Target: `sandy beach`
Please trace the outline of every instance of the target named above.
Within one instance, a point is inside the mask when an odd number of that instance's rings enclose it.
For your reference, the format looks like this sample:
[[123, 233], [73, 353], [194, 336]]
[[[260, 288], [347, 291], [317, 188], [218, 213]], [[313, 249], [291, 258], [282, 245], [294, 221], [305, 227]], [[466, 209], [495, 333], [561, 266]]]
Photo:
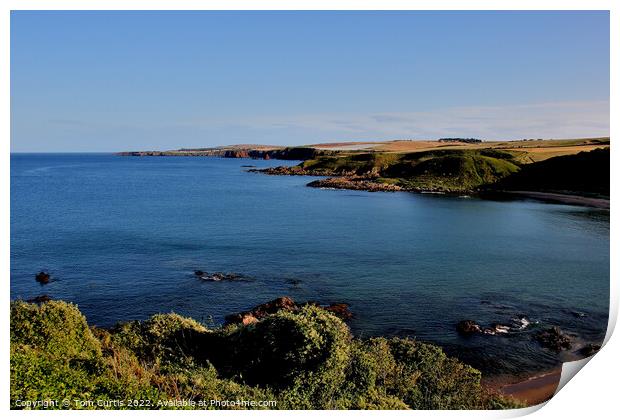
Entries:
[[489, 379], [486, 385], [495, 391], [505, 396], [511, 397], [529, 406], [539, 404], [550, 399], [554, 394], [558, 386], [561, 375], [561, 367], [551, 371], [538, 374], [524, 380], [517, 381], [504, 377], [500, 377]]

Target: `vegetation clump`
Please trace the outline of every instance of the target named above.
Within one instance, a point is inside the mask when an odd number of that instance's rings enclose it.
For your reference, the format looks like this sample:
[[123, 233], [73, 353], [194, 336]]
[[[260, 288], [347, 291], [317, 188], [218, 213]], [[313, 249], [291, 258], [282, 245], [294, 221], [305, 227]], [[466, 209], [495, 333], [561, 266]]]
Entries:
[[[120, 324], [109, 330], [90, 327], [75, 305], [59, 301], [46, 302], [39, 305], [18, 301], [11, 304], [11, 407], [24, 408], [17, 401], [36, 400], [70, 400], [70, 406], [53, 406], [48, 408], [233, 408], [326, 409], [474, 409], [520, 407], [518, 403], [488, 392], [480, 385], [480, 372], [445, 354], [439, 347], [404, 338], [376, 338], [361, 340], [353, 337], [344, 322], [321, 307], [308, 305], [296, 311], [283, 310], [247, 325], [239, 324], [210, 329], [191, 319], [175, 314], [158, 314], [145, 321], [136, 321]], [[276, 401], [275, 405], [176, 405], [174, 401]], [[78, 400], [125, 401], [121, 406], [79, 405]], [[132, 406], [131, 401], [149, 402]]]

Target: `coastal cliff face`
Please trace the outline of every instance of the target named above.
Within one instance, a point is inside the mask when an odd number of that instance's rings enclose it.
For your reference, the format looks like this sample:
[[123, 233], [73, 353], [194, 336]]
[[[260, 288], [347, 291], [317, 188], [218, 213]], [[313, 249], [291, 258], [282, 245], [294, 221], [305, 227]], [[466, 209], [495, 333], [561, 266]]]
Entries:
[[298, 165], [249, 170], [270, 175], [297, 175], [330, 177], [308, 183], [309, 187], [374, 191], [401, 191], [467, 194], [474, 193], [497, 194], [514, 191], [527, 191], [594, 196], [598, 198], [609, 198], [610, 149], [602, 143], [602, 147], [586, 152], [554, 157], [531, 163], [523, 163], [523, 151], [491, 148], [467, 149], [440, 149], [418, 152], [402, 153], [380, 152], [351, 152], [303, 147], [270, 148], [266, 147], [233, 147], [202, 149], [181, 149], [170, 151], [154, 151], [124, 152], [117, 154], [123, 156], [214, 156], [226, 158], [238, 158], [292, 160], [303, 161]]
[[335, 152], [307, 147], [262, 148], [236, 147], [223, 147], [221, 148], [191, 149], [182, 149], [166, 151], [140, 151], [120, 152], [116, 154], [119, 156], [133, 156], [137, 157], [150, 156], [193, 156], [197, 157], [204, 156], [231, 158], [272, 159], [285, 160], [304, 160], [313, 159], [322, 156], [329, 156]]
[[[37, 305], [16, 301], [11, 304], [11, 405], [16, 409], [15, 401], [69, 400], [71, 405], [56, 408], [78, 408], [76, 400], [123, 401], [123, 407], [86, 407], [91, 408], [195, 408], [362, 409], [499, 409], [521, 407], [519, 403], [493, 393], [482, 386], [480, 372], [445, 354], [439, 347], [409, 339], [387, 338], [358, 339], [352, 336], [346, 324], [327, 310], [314, 305], [284, 307], [247, 325], [239, 323], [219, 328], [209, 328], [192, 319], [175, 314], [158, 314], [146, 320], [121, 323], [109, 330], [90, 327], [76, 306], [60, 301], [50, 301]], [[169, 401], [213, 401], [275, 401], [277, 405], [258, 407], [176, 406]], [[148, 406], [126, 404], [137, 400], [150, 402]]]
[[325, 176], [330, 178], [309, 182], [309, 187], [375, 191], [401, 191], [459, 193], [497, 193], [520, 190], [552, 192], [609, 197], [610, 151], [608, 147], [572, 155], [555, 157], [539, 162], [524, 164], [511, 152], [492, 149], [466, 150], [444, 150], [402, 154], [390, 153], [368, 153], [333, 156], [322, 156], [307, 160], [296, 166], [282, 166], [250, 171], [273, 175], [292, 175]]

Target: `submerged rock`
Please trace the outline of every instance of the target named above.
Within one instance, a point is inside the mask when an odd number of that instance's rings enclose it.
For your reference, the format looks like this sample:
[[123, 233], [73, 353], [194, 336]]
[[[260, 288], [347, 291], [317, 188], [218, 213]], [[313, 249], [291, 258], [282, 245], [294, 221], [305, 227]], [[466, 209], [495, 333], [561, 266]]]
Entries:
[[31, 303], [40, 304], [48, 302], [52, 300], [51, 297], [45, 294], [44, 295], [40, 295], [33, 298], [27, 300], [28, 303]]
[[472, 320], [462, 320], [457, 324], [456, 328], [459, 333], [463, 335], [469, 335], [477, 333], [481, 333], [487, 335], [505, 334], [511, 332], [511, 327], [509, 326], [497, 323], [492, 324], [490, 327], [481, 327], [479, 324]]
[[300, 285], [302, 282], [302, 280], [301, 279], [293, 278], [289, 278], [285, 280], [286, 283], [291, 285], [296, 286]]
[[569, 335], [563, 332], [558, 326], [555, 326], [540, 332], [535, 336], [536, 340], [544, 347], [557, 352], [570, 349], [572, 346], [572, 341]]
[[210, 273], [204, 272], [200, 270], [196, 270], [194, 273], [199, 279], [206, 281], [214, 281], [214, 282], [226, 280], [228, 281], [241, 279], [245, 277], [241, 274], [235, 273], [226, 273], [218, 272]]
[[49, 273], [42, 271], [35, 275], [35, 280], [41, 284], [48, 284], [51, 278]]

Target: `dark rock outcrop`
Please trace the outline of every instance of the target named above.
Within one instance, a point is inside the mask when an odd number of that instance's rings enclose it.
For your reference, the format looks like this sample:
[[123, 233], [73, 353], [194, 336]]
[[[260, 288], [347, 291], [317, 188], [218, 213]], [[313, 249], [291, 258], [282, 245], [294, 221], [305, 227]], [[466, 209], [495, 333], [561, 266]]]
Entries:
[[494, 323], [490, 328], [484, 328], [483, 331], [484, 334], [492, 335], [501, 334], [505, 334], [509, 332], [511, 327], [501, 324]]
[[222, 281], [230, 281], [243, 279], [245, 277], [241, 274], [235, 273], [226, 273], [218, 272], [210, 273], [204, 272], [200, 270], [196, 270], [194, 273], [199, 279], [206, 281], [215, 281], [213, 282]]
[[481, 327], [479, 324], [472, 320], [462, 320], [457, 324], [456, 328], [459, 333], [466, 336], [478, 333], [481, 333], [487, 335], [505, 334], [510, 332], [511, 328], [509, 326], [497, 323], [492, 324], [490, 327]]
[[458, 332], [461, 334], [466, 335], [470, 335], [475, 333], [479, 333], [483, 332], [481, 326], [474, 321], [472, 320], [463, 320], [458, 323], [456, 327]]
[[307, 302], [300, 304], [296, 303], [292, 298], [284, 296], [257, 306], [250, 310], [229, 315], [225, 317], [225, 324], [240, 324], [247, 325], [256, 322], [260, 319], [283, 310], [286, 311], [298, 311], [304, 306], [317, 306], [321, 307], [327, 311], [344, 320], [352, 319], [353, 315], [349, 309], [349, 305], [345, 303], [334, 303], [326, 306], [322, 306], [317, 302]]
[[35, 280], [41, 284], [46, 284], [50, 282], [51, 278], [50, 274], [46, 272], [42, 271], [35, 275]]
[[583, 347], [579, 350], [579, 354], [585, 357], [589, 357], [593, 355], [598, 352], [601, 348], [601, 345], [589, 343]]
[[360, 190], [373, 192], [386, 191], [391, 192], [404, 190], [403, 188], [397, 185], [379, 182], [372, 178], [356, 177], [333, 177], [330, 178], [313, 181], [307, 184], [307, 186], [317, 188], [327, 188], [353, 190]]
[[555, 326], [542, 331], [535, 335], [536, 340], [540, 343], [540, 345], [548, 349], [558, 352], [572, 348], [572, 341], [570, 336], [564, 333], [559, 327]]
[[278, 298], [263, 304], [261, 304], [248, 311], [241, 312], [229, 315], [225, 317], [226, 324], [234, 324], [241, 323], [245, 325], [255, 322], [259, 319], [271, 314], [274, 314], [281, 310], [286, 310], [290, 311], [299, 309], [297, 305], [290, 297], [280, 297]]

